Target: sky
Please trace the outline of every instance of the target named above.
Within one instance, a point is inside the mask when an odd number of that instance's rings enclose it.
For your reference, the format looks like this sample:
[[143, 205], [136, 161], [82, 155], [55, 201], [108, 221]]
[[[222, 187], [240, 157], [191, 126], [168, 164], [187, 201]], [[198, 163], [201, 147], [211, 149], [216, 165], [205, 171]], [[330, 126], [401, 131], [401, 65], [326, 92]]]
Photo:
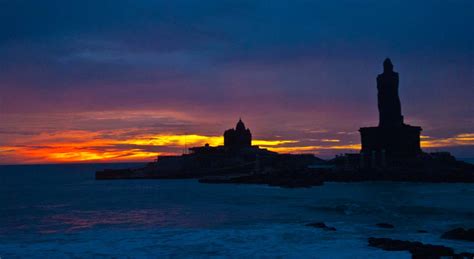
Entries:
[[381, 1], [370, 0], [292, 1], [218, 0], [214, 1], [90, 0], [0, 0], [0, 164], [139, 161], [152, 161], [158, 155], [182, 154], [186, 147], [206, 144], [221, 145], [223, 131], [234, 126], [240, 116], [252, 132], [255, 144], [282, 153], [311, 153], [324, 158], [347, 152], [358, 152], [360, 145], [359, 127], [378, 125], [375, 77], [382, 71], [382, 61], [389, 56], [400, 75], [400, 98], [406, 123], [422, 127], [422, 147], [427, 151], [449, 151], [459, 157], [474, 157], [474, 10], [474, 0], [443, 1], [439, 0]]

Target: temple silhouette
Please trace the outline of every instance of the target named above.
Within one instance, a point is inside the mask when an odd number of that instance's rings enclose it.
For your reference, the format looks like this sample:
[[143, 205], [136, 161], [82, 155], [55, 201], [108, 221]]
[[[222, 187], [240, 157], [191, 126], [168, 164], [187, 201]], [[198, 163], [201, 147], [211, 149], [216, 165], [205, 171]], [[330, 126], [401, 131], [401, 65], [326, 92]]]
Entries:
[[377, 88], [378, 92], [377, 96], [379, 115], [379, 125], [375, 127], [364, 127], [359, 129], [361, 137], [362, 148], [360, 153], [361, 167], [374, 166], [386, 166], [389, 162], [394, 160], [414, 158], [422, 154], [420, 143], [420, 139], [421, 127], [408, 125], [404, 123], [404, 118], [401, 111], [401, 104], [398, 92], [399, 84], [399, 74], [393, 70], [393, 64], [388, 57], [383, 64], [383, 73], [377, 76]]
[[233, 149], [237, 148], [247, 147], [251, 147], [252, 134], [248, 128], [245, 128], [245, 124], [243, 123], [241, 119], [240, 118], [238, 122], [236, 125], [235, 129], [229, 129], [224, 132], [224, 147]]
[[276, 153], [257, 147], [259, 146], [252, 146], [252, 135], [250, 129], [246, 127], [244, 123], [240, 117], [235, 127], [224, 131], [223, 135], [224, 141], [224, 145], [220, 146], [212, 147], [207, 144], [203, 146], [197, 147], [192, 147], [188, 150], [193, 154], [211, 154], [209, 153], [218, 154], [230, 154], [234, 155], [239, 154], [258, 154], [256, 153], [265, 154], [271, 154]]

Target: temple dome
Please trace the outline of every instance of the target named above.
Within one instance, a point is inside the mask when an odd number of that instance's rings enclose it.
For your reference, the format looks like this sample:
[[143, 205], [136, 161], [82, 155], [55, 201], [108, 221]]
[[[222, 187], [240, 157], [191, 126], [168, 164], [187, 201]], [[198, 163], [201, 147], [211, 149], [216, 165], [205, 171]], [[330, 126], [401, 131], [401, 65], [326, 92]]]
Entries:
[[239, 131], [244, 131], [246, 129], [245, 126], [245, 125], [239, 117], [239, 120], [237, 124], [236, 125], [236, 130]]

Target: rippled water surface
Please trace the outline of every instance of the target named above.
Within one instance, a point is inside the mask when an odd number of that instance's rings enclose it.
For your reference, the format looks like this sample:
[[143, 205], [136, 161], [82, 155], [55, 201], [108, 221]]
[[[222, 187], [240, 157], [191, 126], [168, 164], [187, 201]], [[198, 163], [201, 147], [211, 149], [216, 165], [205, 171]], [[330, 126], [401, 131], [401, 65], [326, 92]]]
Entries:
[[[367, 246], [367, 238], [371, 236], [396, 238], [450, 246], [459, 251], [474, 251], [473, 243], [458, 241], [447, 241], [439, 238], [442, 232], [455, 227], [474, 227], [474, 184], [360, 183], [328, 183], [323, 186], [306, 189], [289, 189], [252, 185], [216, 185], [200, 184], [194, 180], [160, 180], [94, 181], [94, 170], [105, 168], [124, 167], [124, 165], [43, 165], [39, 166], [0, 166], [0, 258], [8, 258], [17, 256], [50, 257], [77, 256], [82, 257], [170, 256], [185, 257], [232, 256], [272, 256], [337, 258], [342, 257], [350, 258], [409, 257], [406, 252], [386, 252]], [[320, 221], [337, 228], [336, 233], [307, 227], [306, 223]], [[380, 229], [373, 225], [380, 222], [395, 224], [395, 229]], [[417, 233], [424, 229], [429, 233]]]

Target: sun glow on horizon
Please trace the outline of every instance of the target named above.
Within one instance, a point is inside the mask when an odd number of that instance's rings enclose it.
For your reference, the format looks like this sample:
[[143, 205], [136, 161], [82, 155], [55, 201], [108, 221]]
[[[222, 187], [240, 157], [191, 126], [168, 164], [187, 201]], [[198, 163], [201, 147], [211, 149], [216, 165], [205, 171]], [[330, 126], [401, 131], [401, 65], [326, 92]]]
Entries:
[[[9, 158], [20, 163], [82, 162], [91, 161], [150, 161], [161, 155], [177, 155], [182, 154], [185, 148], [205, 145], [216, 146], [223, 145], [223, 136], [210, 136], [195, 134], [173, 134], [169, 133], [157, 134], [141, 134], [135, 135], [126, 130], [108, 131], [94, 131], [72, 130], [47, 133], [43, 132], [25, 141], [17, 141], [5, 146], [0, 146], [0, 158]], [[273, 151], [282, 153], [315, 152], [322, 149], [355, 149], [359, 146], [348, 145], [334, 146], [302, 146], [299, 140], [284, 140], [254, 139], [251, 144]]]
[[[164, 133], [160, 134], [136, 133], [132, 130], [98, 131], [72, 130], [46, 133], [44, 132], [31, 137], [26, 141], [19, 140], [0, 147], [0, 164], [4, 161], [13, 161], [17, 163], [58, 163], [81, 162], [92, 162], [96, 161], [105, 162], [151, 161], [162, 155], [178, 155], [183, 153], [186, 148], [208, 144], [212, 146], [223, 145], [223, 136], [211, 136], [196, 134], [180, 134]], [[355, 152], [361, 149], [360, 143], [345, 143], [337, 139], [322, 138], [320, 139], [313, 139], [309, 142], [295, 139], [256, 139], [252, 140], [252, 144], [279, 153], [311, 153], [316, 154], [327, 151], [344, 151]], [[455, 146], [474, 145], [474, 133], [463, 133], [447, 138], [435, 138], [428, 136], [422, 136], [421, 143], [423, 148], [435, 148]], [[318, 140], [319, 144], [311, 144]]]

